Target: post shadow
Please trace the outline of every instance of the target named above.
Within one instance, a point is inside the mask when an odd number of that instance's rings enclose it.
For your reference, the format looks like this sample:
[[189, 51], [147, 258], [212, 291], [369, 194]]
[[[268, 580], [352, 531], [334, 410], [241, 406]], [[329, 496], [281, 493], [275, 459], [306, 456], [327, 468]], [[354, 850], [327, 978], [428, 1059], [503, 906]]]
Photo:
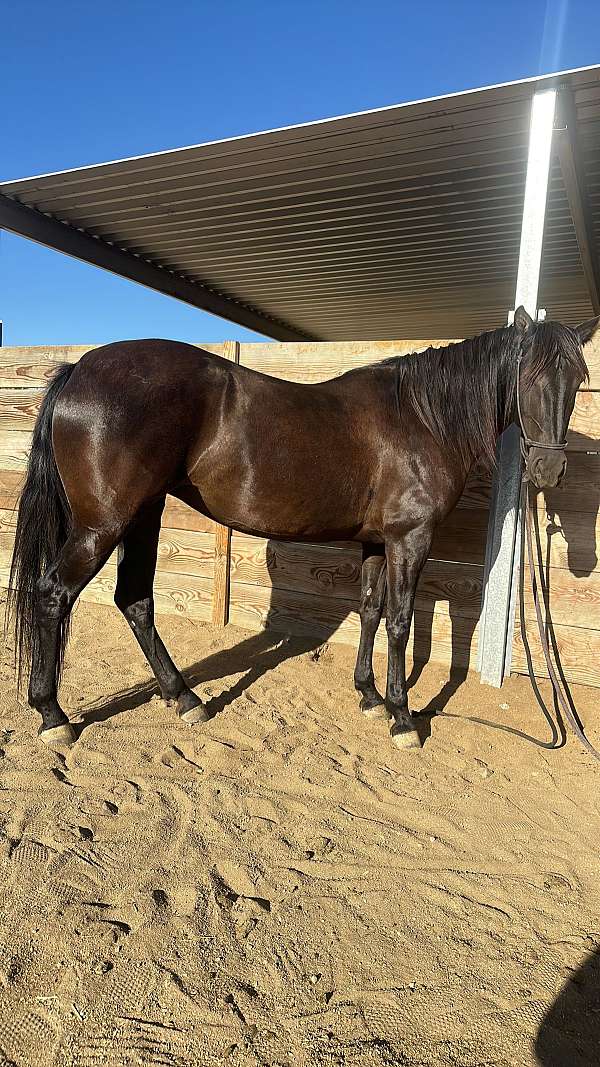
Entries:
[[[349, 549], [351, 556], [343, 554], [344, 581], [354, 580], [357, 592], [354, 600], [331, 597], [330, 590], [335, 585], [335, 561], [332, 575], [324, 567], [316, 575], [327, 602], [327, 613], [318, 620], [304, 615], [299, 598], [287, 587], [285, 573], [280, 571], [277, 562], [277, 541], [267, 543], [267, 567], [271, 583], [270, 603], [262, 630], [247, 637], [231, 648], [222, 649], [185, 667], [182, 673], [192, 689], [236, 673], [242, 676], [220, 694], [206, 701], [210, 712], [216, 714], [239, 697], [260, 678], [289, 658], [311, 653], [317, 655], [352, 610], [357, 610], [360, 584], [360, 548]], [[451, 631], [451, 659], [447, 680], [425, 708], [417, 708], [426, 716], [442, 711], [467, 678], [477, 617], [466, 615], [457, 599], [441, 591], [433, 601], [428, 592], [428, 607], [419, 602], [415, 610], [412, 667], [407, 681], [409, 689], [414, 688], [432, 655], [435, 607], [439, 603], [448, 602]], [[547, 510], [551, 520], [546, 531], [545, 551], [549, 553], [550, 540], [560, 529], [568, 544], [568, 561], [570, 572], [579, 577], [589, 575], [597, 564], [596, 522], [600, 504], [600, 483], [591, 458], [589, 483], [579, 509], [574, 508], [569, 499], [568, 470], [565, 485], [545, 493]], [[104, 720], [142, 705], [159, 691], [153, 679], [116, 694], [101, 704], [82, 712], [83, 723]], [[570, 434], [579, 449], [578, 455], [598, 451], [598, 442], [581, 434]], [[177, 663], [177, 647], [169, 649]], [[581, 468], [587, 461], [577, 460]]]
[[536, 1036], [534, 1048], [539, 1067], [596, 1067], [600, 1060], [600, 951], [596, 949], [587, 958], [578, 969], [571, 974], [543, 1019]]

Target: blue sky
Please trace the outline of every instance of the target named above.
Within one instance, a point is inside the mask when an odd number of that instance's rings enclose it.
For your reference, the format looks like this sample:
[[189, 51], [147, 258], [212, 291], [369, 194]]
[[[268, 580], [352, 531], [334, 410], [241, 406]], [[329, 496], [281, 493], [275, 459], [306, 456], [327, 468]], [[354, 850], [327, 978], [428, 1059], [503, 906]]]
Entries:
[[[4, 7], [0, 40], [0, 97], [3, 103], [0, 136], [0, 180], [108, 160], [470, 88], [600, 61], [600, 4], [595, 0], [488, 0], [413, 2], [382, 0], [213, 0], [104, 0], [97, 4], [19, 0]], [[162, 336], [195, 341], [254, 338], [248, 331], [6, 233], [0, 236], [0, 317], [4, 319], [4, 344], [100, 343], [124, 337]]]

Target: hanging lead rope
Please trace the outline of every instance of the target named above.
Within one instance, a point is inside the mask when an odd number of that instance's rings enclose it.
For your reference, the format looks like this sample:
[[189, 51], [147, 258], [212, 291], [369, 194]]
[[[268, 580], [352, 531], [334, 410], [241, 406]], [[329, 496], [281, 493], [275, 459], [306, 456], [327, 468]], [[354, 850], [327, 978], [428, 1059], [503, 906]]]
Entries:
[[[536, 616], [541, 644], [549, 676], [557, 703], [566, 719], [584, 747], [595, 759], [600, 761], [600, 753], [588, 740], [573, 711], [570, 700], [564, 691], [553, 665], [539, 598], [533, 553], [531, 522], [531, 507], [529, 495], [529, 481], [524, 473], [521, 491], [521, 521], [522, 525], [521, 542], [521, 619], [522, 638], [526, 649], [528, 668], [531, 682], [537, 698], [550, 722], [550, 716], [543, 702], [535, 677], [527, 640], [523, 599], [525, 558], [525, 542], [526, 540], [529, 571]], [[544, 583], [543, 574], [540, 567], [540, 584], [546, 609], [546, 615], [549, 623], [549, 600]], [[536, 544], [540, 552], [539, 536], [536, 530]], [[558, 660], [558, 654], [555, 645], [555, 653]]]

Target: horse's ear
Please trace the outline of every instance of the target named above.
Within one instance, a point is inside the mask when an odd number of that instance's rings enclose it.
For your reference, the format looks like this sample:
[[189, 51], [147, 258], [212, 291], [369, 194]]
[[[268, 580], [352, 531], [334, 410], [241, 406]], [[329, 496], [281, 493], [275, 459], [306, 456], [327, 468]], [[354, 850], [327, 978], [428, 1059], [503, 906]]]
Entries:
[[519, 332], [526, 333], [533, 325], [533, 320], [524, 307], [521, 305], [516, 310], [514, 316], [514, 326]]
[[580, 324], [575, 328], [582, 346], [588, 343], [593, 337], [600, 326], [600, 315], [599, 317], [592, 319]]

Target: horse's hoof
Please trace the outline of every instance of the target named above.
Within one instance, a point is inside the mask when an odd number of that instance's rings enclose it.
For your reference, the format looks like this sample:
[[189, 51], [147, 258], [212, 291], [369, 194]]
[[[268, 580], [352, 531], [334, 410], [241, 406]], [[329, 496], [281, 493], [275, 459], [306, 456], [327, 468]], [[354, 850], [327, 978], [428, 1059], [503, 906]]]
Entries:
[[39, 731], [39, 739], [45, 744], [51, 747], [60, 746], [70, 746], [76, 741], [76, 735], [74, 729], [68, 722], [54, 727]]
[[180, 719], [189, 725], [207, 722], [210, 716], [201, 700], [190, 690], [184, 692], [180, 697], [177, 704], [177, 708]]
[[203, 705], [199, 707], [190, 709], [184, 712], [179, 715], [180, 719], [189, 725], [193, 725], [208, 722], [210, 717]]
[[422, 748], [422, 743], [418, 731], [408, 725], [396, 723], [392, 728], [391, 733], [391, 738], [394, 745], [399, 749], [418, 749]]
[[367, 701], [366, 698], [362, 698], [360, 702], [360, 709], [365, 717], [371, 720], [384, 720], [389, 721], [392, 717], [391, 713], [387, 710], [383, 701], [374, 704]]

